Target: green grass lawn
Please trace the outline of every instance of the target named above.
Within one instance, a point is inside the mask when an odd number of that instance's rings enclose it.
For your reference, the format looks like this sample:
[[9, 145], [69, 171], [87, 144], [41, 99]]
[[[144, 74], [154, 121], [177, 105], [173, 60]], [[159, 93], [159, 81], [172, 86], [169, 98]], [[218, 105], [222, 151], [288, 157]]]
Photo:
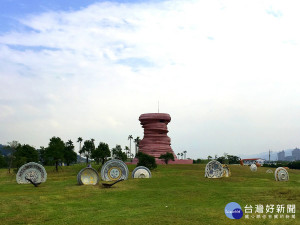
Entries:
[[[101, 184], [94, 186], [78, 186], [77, 181], [77, 174], [85, 165], [77, 165], [65, 167], [57, 173], [50, 167], [46, 168], [48, 175], [47, 181], [36, 188], [32, 184], [24, 185], [16, 184], [15, 174], [8, 174], [6, 169], [0, 169], [0, 224], [121, 224], [208, 224], [300, 224], [300, 170], [288, 170], [290, 178], [289, 182], [276, 182], [273, 174], [265, 173], [268, 168], [260, 167], [257, 172], [251, 172], [248, 166], [230, 166], [232, 176], [228, 178], [210, 179], [204, 177], [205, 164], [195, 165], [160, 165], [153, 171], [151, 179], [131, 179], [131, 172], [129, 179], [116, 185], [109, 189], [102, 188]], [[296, 219], [274, 218], [258, 219], [254, 218], [235, 220], [228, 219], [224, 213], [225, 205], [230, 202], [237, 202], [242, 206], [243, 212], [246, 205], [269, 204], [285, 204], [296, 204]], [[134, 169], [135, 165], [129, 165], [130, 172]]]

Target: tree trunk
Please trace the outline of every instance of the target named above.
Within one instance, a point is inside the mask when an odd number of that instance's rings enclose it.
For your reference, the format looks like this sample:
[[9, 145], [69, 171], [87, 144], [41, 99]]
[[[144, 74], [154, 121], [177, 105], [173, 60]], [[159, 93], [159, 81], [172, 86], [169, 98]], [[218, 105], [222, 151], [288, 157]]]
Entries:
[[86, 162], [88, 165], [88, 157], [85, 159], [87, 160]]
[[131, 156], [131, 138], [130, 141], [130, 153], [129, 153]]
[[8, 173], [10, 173], [12, 166], [13, 161], [13, 157], [11, 154], [9, 164]]
[[58, 172], [58, 161], [56, 161], [55, 165], [56, 163], [56, 172]]

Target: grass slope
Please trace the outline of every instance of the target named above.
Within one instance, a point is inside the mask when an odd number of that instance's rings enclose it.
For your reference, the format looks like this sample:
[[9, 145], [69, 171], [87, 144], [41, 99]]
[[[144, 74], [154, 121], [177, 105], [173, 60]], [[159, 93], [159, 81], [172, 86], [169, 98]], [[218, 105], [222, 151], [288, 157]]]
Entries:
[[[259, 168], [254, 174], [247, 166], [230, 166], [232, 176], [228, 178], [216, 179], [210, 179], [204, 178], [204, 164], [196, 165], [159, 165], [157, 169], [152, 172], [152, 179], [134, 179], [130, 178], [126, 181], [117, 184], [109, 189], [104, 189], [101, 185], [93, 186], [78, 186], [76, 177], [78, 172], [86, 166], [78, 165], [65, 167], [56, 174], [51, 166], [46, 168], [48, 175], [47, 182], [36, 188], [31, 185], [20, 185], [16, 183], [15, 175], [9, 175], [5, 169], [0, 170], [0, 224], [123, 224], [236, 224], [299, 224], [300, 214], [300, 170], [289, 170], [290, 180], [286, 182], [275, 182], [273, 174], [266, 173], [267, 168]], [[251, 219], [231, 220], [224, 215], [224, 208], [228, 202], [238, 202], [244, 209], [244, 205], [269, 204], [296, 204], [296, 219]], [[129, 165], [130, 172], [134, 169], [135, 165]]]

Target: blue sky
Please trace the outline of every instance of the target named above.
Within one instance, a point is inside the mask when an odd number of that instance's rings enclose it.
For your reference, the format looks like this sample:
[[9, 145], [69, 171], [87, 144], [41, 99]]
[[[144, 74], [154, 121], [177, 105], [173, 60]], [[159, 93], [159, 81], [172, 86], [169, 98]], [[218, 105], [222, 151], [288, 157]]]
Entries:
[[169, 127], [173, 150], [177, 153], [187, 150], [190, 158], [204, 157], [208, 155], [241, 154], [280, 150], [299, 147], [300, 120], [299, 83], [300, 33], [297, 28], [299, 19], [299, 1], [224, 1], [220, 0], [204, 1], [173, 1], [0, 1], [0, 77], [1, 81], [0, 98], [0, 143], [5, 144], [13, 139], [36, 146], [46, 146], [52, 136], [59, 136], [65, 140], [71, 139], [75, 142], [80, 135], [85, 139], [94, 138], [96, 142], [105, 141], [113, 148], [116, 144], [129, 145], [127, 135], [143, 137], [143, 131], [137, 119], [141, 113], [156, 112], [159, 99], [161, 112], [169, 113], [173, 117]]
[[[19, 0], [1, 0], [0, 5], [0, 22], [1, 20], [0, 32], [6, 32], [11, 30], [11, 28], [20, 29], [25, 29], [27, 28], [19, 25], [18, 20], [24, 17], [29, 16], [33, 14], [38, 14], [47, 12], [52, 11], [74, 11], [79, 10], [92, 4], [102, 2], [106, 2], [108, 1], [90, 0], [71, 0], [73, 1], [65, 0], [25, 0], [27, 1]], [[135, 2], [142, 2], [140, 1], [120, 0], [110, 1], [111, 2], [126, 3]]]

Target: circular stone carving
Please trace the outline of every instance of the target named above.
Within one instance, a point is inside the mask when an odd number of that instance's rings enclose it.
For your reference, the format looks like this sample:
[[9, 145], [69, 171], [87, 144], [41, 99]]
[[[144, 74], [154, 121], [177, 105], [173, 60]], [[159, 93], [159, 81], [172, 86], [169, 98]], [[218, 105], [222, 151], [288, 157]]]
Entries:
[[24, 178], [26, 178], [30, 179], [35, 183], [45, 182], [47, 178], [47, 174], [45, 168], [41, 165], [37, 163], [33, 162], [28, 162], [30, 163], [25, 164], [19, 168], [19, 169], [16, 176], [16, 180], [18, 184], [25, 184], [30, 183], [29, 181]]
[[225, 164], [221, 166], [223, 166], [223, 177], [230, 177], [231, 175], [230, 169], [229, 169], [228, 165]]
[[151, 172], [147, 167], [141, 166], [139, 166], [135, 168], [132, 173], [132, 178], [151, 178]]
[[205, 177], [212, 178], [221, 178], [223, 176], [223, 172], [224, 170], [221, 163], [215, 160], [214, 160], [210, 161], [210, 162], [206, 164], [205, 173]]
[[257, 170], [257, 166], [254, 164], [253, 163], [250, 167], [250, 169], [252, 172], [256, 172]]
[[282, 167], [278, 167], [275, 171], [275, 180], [278, 181], [288, 181], [289, 179], [289, 175], [286, 169]]
[[268, 173], [272, 173], [274, 172], [270, 169], [269, 169], [265, 172]]
[[77, 178], [78, 184], [83, 185], [95, 185], [99, 183], [99, 177], [98, 172], [94, 169], [90, 167], [87, 167], [83, 169], [78, 173]]
[[113, 159], [108, 161], [102, 166], [101, 173], [101, 179], [104, 181], [116, 181], [122, 179], [126, 180], [128, 179], [128, 175], [129, 173], [127, 165], [122, 161], [117, 159]]

